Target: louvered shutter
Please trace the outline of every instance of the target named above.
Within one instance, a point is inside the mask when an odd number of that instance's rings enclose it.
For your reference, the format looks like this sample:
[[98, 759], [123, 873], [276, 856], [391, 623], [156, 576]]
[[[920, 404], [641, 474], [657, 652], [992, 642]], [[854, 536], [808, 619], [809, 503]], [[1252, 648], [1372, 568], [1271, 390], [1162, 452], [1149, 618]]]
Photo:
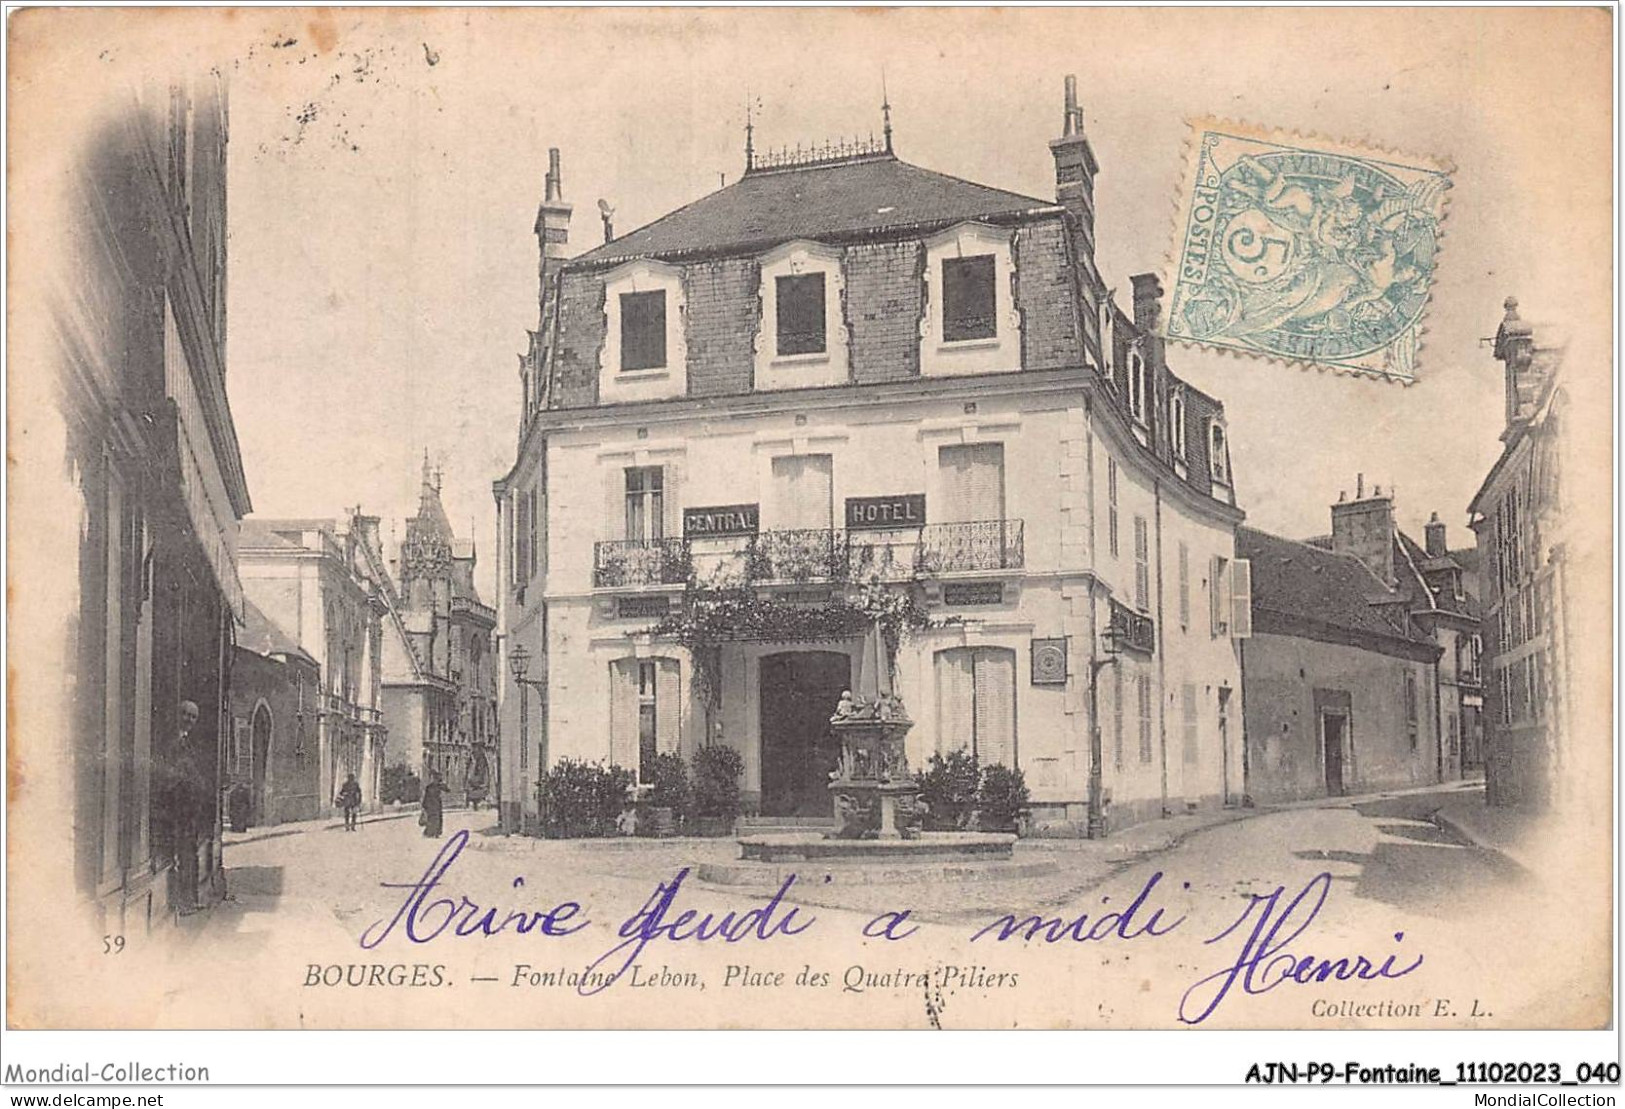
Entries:
[[1236, 559], [1232, 566], [1231, 604], [1232, 610], [1231, 635], [1237, 639], [1250, 638], [1252, 633], [1251, 612], [1251, 573], [1250, 560]]
[[945, 503], [944, 522], [969, 522], [1002, 520], [1004, 516], [1004, 462], [1003, 445], [999, 443], [983, 443], [943, 447], [939, 449], [939, 466], [942, 472]]
[[984, 765], [1001, 765], [1015, 769], [1014, 652], [1002, 649], [983, 649], [976, 652], [974, 672], [975, 702], [975, 729], [979, 761]]
[[638, 663], [636, 659], [621, 659], [610, 664], [610, 711], [611, 715], [609, 763], [634, 768], [638, 752], [638, 706], [637, 673]]
[[656, 686], [656, 738], [658, 750], [662, 753], [678, 752], [680, 744], [681, 704], [680, 673], [678, 661], [671, 659], [658, 659], [657, 663]]
[[973, 712], [974, 696], [972, 656], [971, 650], [959, 648], [939, 652], [935, 655], [938, 687], [938, 747], [943, 752], [973, 749], [974, 721]]

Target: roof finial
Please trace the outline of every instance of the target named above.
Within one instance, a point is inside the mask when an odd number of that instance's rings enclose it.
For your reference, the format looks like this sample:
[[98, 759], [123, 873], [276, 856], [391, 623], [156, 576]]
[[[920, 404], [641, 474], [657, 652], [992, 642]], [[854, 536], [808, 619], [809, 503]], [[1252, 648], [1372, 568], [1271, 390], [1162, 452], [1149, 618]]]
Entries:
[[890, 112], [891, 107], [887, 90], [884, 67], [882, 67], [881, 74], [882, 80], [883, 102], [882, 106], [883, 116], [883, 132], [886, 154], [893, 154], [893, 136]]
[[747, 89], [747, 97], [745, 131], [746, 138], [745, 151], [745, 169], [747, 173], [753, 169], [754, 165], [753, 138], [753, 118], [752, 105], [748, 88]]

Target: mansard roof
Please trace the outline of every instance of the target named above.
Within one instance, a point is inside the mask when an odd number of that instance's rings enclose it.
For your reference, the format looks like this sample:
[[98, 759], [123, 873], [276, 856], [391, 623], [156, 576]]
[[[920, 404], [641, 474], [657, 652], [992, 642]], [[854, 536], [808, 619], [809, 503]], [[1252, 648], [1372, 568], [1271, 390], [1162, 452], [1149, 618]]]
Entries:
[[1242, 526], [1236, 532], [1236, 555], [1251, 561], [1252, 605], [1255, 631], [1347, 644], [1420, 661], [1431, 661], [1439, 655], [1436, 646], [1413, 627], [1408, 618], [1406, 596], [1385, 586], [1356, 558]]
[[889, 154], [876, 154], [821, 163], [751, 171], [735, 182], [570, 261], [569, 265], [593, 264], [641, 257], [760, 248], [795, 239], [835, 236], [928, 224], [950, 224], [969, 220], [1010, 218], [1040, 210], [1057, 211], [1055, 203], [989, 187], [906, 163]]

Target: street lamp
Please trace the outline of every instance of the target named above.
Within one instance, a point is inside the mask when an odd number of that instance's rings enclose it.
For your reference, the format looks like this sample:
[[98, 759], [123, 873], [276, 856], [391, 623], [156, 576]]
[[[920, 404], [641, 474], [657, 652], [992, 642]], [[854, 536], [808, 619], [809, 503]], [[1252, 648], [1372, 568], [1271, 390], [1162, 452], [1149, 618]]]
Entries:
[[[530, 653], [522, 643], [514, 645], [509, 655], [510, 672], [520, 692], [520, 722], [519, 745], [520, 771], [525, 770], [528, 756], [528, 686], [544, 686], [544, 681], [526, 678], [530, 660]], [[546, 729], [544, 720], [538, 755], [538, 781], [546, 769], [547, 757]], [[504, 831], [508, 830], [505, 819], [503, 823]]]

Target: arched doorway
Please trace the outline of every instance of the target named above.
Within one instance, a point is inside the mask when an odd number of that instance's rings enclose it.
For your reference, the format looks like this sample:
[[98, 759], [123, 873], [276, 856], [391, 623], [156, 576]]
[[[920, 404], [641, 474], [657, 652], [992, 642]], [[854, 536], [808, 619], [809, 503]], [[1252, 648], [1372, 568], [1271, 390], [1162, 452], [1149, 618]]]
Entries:
[[271, 714], [267, 706], [262, 702], [256, 708], [252, 719], [251, 734], [252, 758], [252, 795], [253, 802], [250, 820], [253, 825], [261, 825], [270, 822], [270, 807], [267, 792], [272, 724]]
[[852, 688], [851, 657], [844, 652], [800, 651], [766, 655], [760, 661], [761, 813], [772, 816], [831, 816], [834, 808], [828, 789], [829, 776], [838, 761], [839, 745], [828, 725], [843, 690]]

